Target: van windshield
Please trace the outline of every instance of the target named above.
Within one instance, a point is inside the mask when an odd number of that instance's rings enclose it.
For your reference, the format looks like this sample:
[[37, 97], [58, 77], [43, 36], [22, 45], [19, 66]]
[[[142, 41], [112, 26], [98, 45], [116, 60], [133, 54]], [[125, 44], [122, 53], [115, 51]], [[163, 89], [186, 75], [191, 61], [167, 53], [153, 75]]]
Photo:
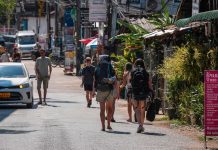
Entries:
[[24, 44], [35, 44], [36, 42], [35, 36], [21, 36], [17, 39], [19, 39], [19, 44], [23, 45]]

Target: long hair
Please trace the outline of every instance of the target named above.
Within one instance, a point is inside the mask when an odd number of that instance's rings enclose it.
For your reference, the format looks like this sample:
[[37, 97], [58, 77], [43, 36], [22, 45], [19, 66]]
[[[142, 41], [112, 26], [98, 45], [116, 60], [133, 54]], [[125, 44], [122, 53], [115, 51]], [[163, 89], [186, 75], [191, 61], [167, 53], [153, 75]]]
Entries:
[[125, 70], [127, 71], [131, 71], [132, 69], [132, 64], [129, 62], [125, 64]]

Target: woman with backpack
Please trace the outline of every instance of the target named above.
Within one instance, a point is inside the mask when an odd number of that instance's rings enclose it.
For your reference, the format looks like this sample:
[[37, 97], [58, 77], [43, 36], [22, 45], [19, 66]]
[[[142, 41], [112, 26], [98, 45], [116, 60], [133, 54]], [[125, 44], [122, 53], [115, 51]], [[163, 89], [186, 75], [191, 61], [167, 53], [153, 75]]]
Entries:
[[131, 73], [131, 80], [133, 99], [132, 97], [132, 102], [136, 116], [139, 126], [137, 130], [137, 133], [140, 133], [144, 131], [144, 127], [143, 127], [145, 116], [145, 111], [146, 99], [151, 88], [151, 85], [149, 81], [149, 75], [145, 68], [145, 65], [143, 60], [141, 59], [137, 59], [135, 62], [133, 71]]
[[124, 72], [123, 77], [122, 84], [120, 86], [121, 90], [123, 88], [125, 88], [125, 94], [126, 92], [125, 96], [126, 94], [125, 98], [127, 99], [128, 105], [128, 112], [129, 118], [127, 120], [128, 122], [132, 122], [132, 101], [131, 103], [132, 95], [132, 86], [130, 82], [131, 73], [132, 69], [132, 64], [129, 62], [125, 64]]
[[105, 131], [105, 110], [107, 110], [107, 129], [111, 130], [112, 129], [110, 123], [111, 123], [113, 108], [113, 102], [114, 98], [113, 93], [113, 87], [115, 80], [116, 79], [114, 70], [111, 63], [110, 57], [107, 55], [100, 55], [99, 58], [99, 62], [96, 68], [95, 73], [95, 86], [97, 89], [96, 101], [100, 103], [100, 116], [102, 127], [102, 131]]

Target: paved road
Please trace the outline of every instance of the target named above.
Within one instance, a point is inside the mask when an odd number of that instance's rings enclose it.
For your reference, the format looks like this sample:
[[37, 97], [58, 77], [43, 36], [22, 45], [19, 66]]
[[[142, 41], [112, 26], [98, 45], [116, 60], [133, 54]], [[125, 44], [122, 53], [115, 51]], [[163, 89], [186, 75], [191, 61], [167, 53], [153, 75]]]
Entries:
[[[177, 134], [168, 129], [156, 127], [146, 121], [145, 125], [145, 133], [141, 134], [136, 133], [137, 124], [125, 122], [126, 116], [119, 108], [116, 112], [116, 119], [118, 122], [112, 124], [113, 131], [102, 132], [99, 117], [99, 105], [94, 101], [93, 107], [89, 109], [86, 106], [84, 92], [79, 88], [80, 80], [78, 77], [68, 76], [63, 74], [63, 70], [59, 68], [54, 68], [49, 87], [48, 94], [48, 106], [39, 106], [35, 103], [38, 101], [38, 96], [35, 88], [34, 93], [34, 98], [35, 102], [34, 109], [27, 109], [23, 106], [5, 107], [1, 106], [0, 113], [0, 150], [131, 150], [135, 149], [140, 150], [174, 150], [197, 149], [202, 149], [202, 146], [188, 138]], [[29, 69], [30, 74], [34, 73], [33, 70], [34, 63], [31, 61], [24, 61]]]

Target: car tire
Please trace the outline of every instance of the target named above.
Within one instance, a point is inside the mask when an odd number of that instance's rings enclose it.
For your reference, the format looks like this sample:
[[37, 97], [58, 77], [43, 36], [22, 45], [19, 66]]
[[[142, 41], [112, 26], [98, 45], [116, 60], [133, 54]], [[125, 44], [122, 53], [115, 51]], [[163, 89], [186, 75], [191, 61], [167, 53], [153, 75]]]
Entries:
[[32, 102], [30, 103], [28, 103], [26, 104], [27, 108], [30, 108], [28, 109], [33, 108], [33, 103], [34, 105], [33, 98], [32, 96]]

